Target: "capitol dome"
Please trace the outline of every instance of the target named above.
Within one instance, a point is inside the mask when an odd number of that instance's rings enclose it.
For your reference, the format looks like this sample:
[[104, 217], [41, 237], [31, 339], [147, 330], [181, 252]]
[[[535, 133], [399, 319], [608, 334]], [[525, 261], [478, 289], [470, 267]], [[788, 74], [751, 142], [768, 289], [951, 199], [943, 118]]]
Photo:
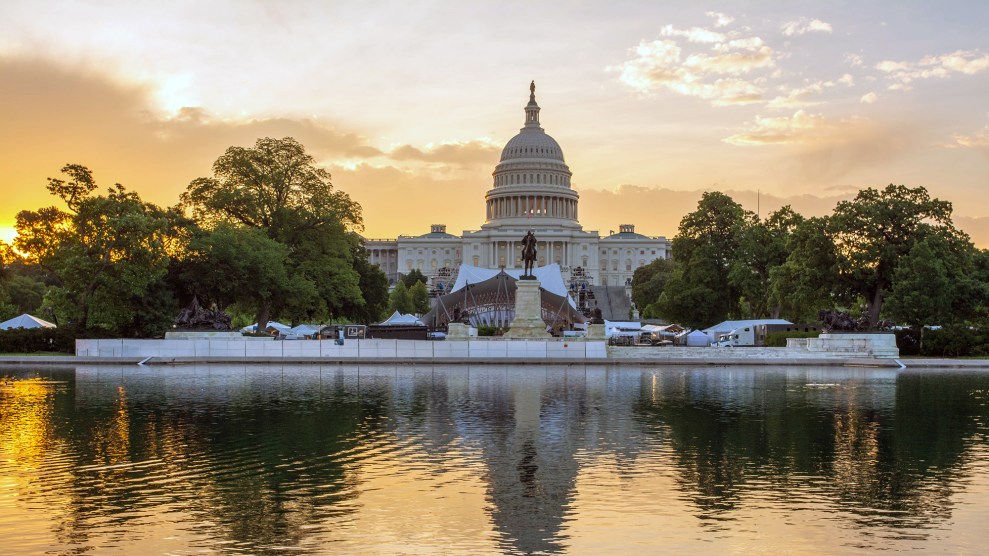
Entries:
[[486, 194], [487, 222], [482, 228], [547, 226], [553, 228], [580, 228], [577, 218], [577, 192], [571, 189], [571, 173], [565, 161], [561, 146], [541, 126], [539, 120], [540, 108], [535, 99], [535, 82], [530, 84], [530, 96], [528, 104], [524, 107], [525, 122], [519, 133], [507, 142], [502, 152], [500, 161], [493, 173], [493, 188]]

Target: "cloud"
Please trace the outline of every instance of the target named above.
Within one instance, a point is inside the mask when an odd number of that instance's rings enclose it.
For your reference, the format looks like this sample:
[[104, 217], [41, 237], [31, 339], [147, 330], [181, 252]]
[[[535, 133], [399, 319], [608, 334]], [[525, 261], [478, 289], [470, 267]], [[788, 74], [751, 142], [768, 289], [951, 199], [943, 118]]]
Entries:
[[688, 43], [713, 44], [709, 49], [685, 53], [685, 46], [669, 38], [663, 38], [651, 41], [643, 41], [631, 51], [631, 57], [620, 65], [607, 68], [620, 73], [619, 78], [624, 84], [641, 93], [649, 94], [661, 89], [709, 101], [716, 106], [763, 102], [763, 89], [757, 82], [760, 72], [775, 68], [775, 52], [758, 37], [737, 37], [727, 41], [726, 35], [713, 31], [697, 28], [678, 30], [669, 25], [662, 30], [663, 37], [686, 38]]
[[864, 67], [864, 59], [859, 54], [850, 53], [845, 55], [845, 60], [853, 67]]
[[860, 97], [860, 102], [864, 103], [869, 104], [875, 103], [878, 98], [877, 94], [874, 92], [870, 92]]
[[668, 37], [685, 37], [689, 42], [698, 43], [720, 43], [725, 41], [726, 37], [723, 33], [702, 28], [694, 27], [684, 30], [674, 28], [672, 25], [665, 25], [661, 31], [661, 35]]
[[407, 144], [399, 146], [387, 153], [389, 158], [399, 161], [414, 160], [425, 162], [451, 164], [466, 166], [480, 164], [492, 167], [497, 162], [501, 147], [486, 139], [478, 139], [478, 140], [442, 143], [438, 145], [429, 145], [421, 149]]
[[[6, 195], [0, 207], [0, 226], [11, 226], [17, 211], [50, 205], [55, 201], [45, 189], [46, 178], [57, 176], [61, 167], [70, 162], [89, 166], [99, 184], [106, 186], [119, 182], [138, 193], [146, 200], [164, 206], [174, 205], [192, 179], [210, 174], [213, 162], [230, 146], [251, 146], [260, 137], [292, 137], [301, 142], [320, 164], [355, 168], [396, 159], [420, 174], [415, 180], [401, 180], [397, 183], [433, 184], [433, 192], [441, 190], [432, 179], [442, 184], [459, 179], [485, 184], [499, 149], [482, 139], [422, 146], [403, 145], [386, 154], [362, 134], [330, 122], [313, 119], [273, 118], [230, 120], [216, 117], [200, 107], [184, 107], [171, 116], [154, 111], [153, 93], [146, 87], [122, 84], [100, 75], [66, 68], [45, 60], [0, 59], [0, 122], [0, 186]], [[368, 176], [370, 171], [333, 174], [333, 185], [350, 193], [355, 186], [342, 179], [350, 175]], [[376, 186], [389, 187], [387, 183], [367, 180]], [[484, 166], [483, 171], [473, 172], [464, 169]]]
[[786, 36], [794, 36], [801, 35], [812, 32], [832, 33], [832, 25], [817, 19], [800, 18], [799, 20], [792, 21], [784, 23], [781, 28], [782, 33]]
[[936, 78], [941, 79], [949, 77], [956, 72], [966, 75], [972, 75], [989, 69], [989, 54], [984, 54], [979, 51], [958, 51], [947, 54], [926, 56], [916, 62], [884, 60], [875, 65], [875, 69], [887, 74], [888, 78], [896, 82], [888, 87], [891, 90], [908, 90], [912, 81]]
[[954, 143], [947, 146], [950, 147], [983, 148], [989, 147], [989, 124], [987, 126], [969, 135], [964, 135], [958, 134], [954, 135]]
[[399, 235], [416, 235], [429, 232], [429, 224], [446, 224], [451, 233], [459, 235], [462, 230], [477, 229], [484, 221], [484, 193], [490, 186], [490, 168], [459, 174], [446, 174], [390, 165], [373, 165], [366, 162], [353, 165], [330, 165], [329, 169], [334, 177], [334, 183], [365, 208], [364, 217], [365, 228], [376, 238], [393, 238]]
[[830, 127], [831, 123], [821, 115], [809, 114], [802, 110], [798, 110], [790, 117], [765, 117], [757, 116], [752, 124], [744, 131], [723, 139], [727, 143], [739, 146], [754, 146], [772, 144], [798, 143], [803, 142], [814, 136], [819, 132]]
[[723, 13], [718, 12], [708, 11], [706, 15], [715, 19], [715, 27], [724, 27], [728, 25], [734, 21], [734, 18], [730, 16]]

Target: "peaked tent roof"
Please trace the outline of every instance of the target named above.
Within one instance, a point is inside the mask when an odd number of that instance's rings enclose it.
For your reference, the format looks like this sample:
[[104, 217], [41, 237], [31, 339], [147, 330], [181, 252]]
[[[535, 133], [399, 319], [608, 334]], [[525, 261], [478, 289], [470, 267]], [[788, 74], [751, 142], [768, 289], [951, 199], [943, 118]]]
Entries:
[[424, 323], [414, 315], [410, 314], [402, 314], [396, 310], [389, 318], [379, 324], [379, 325], [394, 326], [424, 326]]
[[58, 327], [54, 324], [26, 313], [0, 323], [0, 330], [4, 330], [22, 328], [26, 329], [47, 328], [56, 328]]
[[[449, 293], [457, 292], [469, 284], [478, 284], [494, 277], [503, 272], [517, 281], [525, 271], [521, 269], [491, 269], [462, 264], [459, 269], [457, 279]], [[542, 289], [561, 297], [568, 297], [568, 290], [563, 280], [560, 265], [555, 263], [533, 269], [532, 274], [540, 283]], [[571, 305], [575, 306], [571, 298]]]

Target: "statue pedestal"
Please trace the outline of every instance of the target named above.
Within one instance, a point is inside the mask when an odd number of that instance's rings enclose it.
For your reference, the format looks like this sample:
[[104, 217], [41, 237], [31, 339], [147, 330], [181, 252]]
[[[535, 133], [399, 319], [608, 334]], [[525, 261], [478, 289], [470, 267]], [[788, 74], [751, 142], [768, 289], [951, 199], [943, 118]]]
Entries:
[[603, 324], [589, 324], [588, 327], [588, 331], [586, 337], [587, 340], [605, 340], [606, 336], [604, 326]]
[[540, 282], [534, 279], [523, 278], [516, 282], [515, 303], [515, 315], [508, 331], [503, 337], [510, 339], [541, 339], [550, 338], [551, 334], [546, 331], [546, 325], [541, 316], [541, 305]]

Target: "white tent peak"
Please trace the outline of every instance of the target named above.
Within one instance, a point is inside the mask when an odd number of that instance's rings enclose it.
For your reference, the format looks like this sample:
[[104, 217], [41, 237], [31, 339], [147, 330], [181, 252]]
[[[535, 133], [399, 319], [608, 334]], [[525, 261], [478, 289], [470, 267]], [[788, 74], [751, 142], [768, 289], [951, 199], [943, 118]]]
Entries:
[[16, 317], [0, 323], [0, 330], [4, 330], [20, 328], [28, 329], [45, 328], [58, 328], [55, 324], [25, 313]]

